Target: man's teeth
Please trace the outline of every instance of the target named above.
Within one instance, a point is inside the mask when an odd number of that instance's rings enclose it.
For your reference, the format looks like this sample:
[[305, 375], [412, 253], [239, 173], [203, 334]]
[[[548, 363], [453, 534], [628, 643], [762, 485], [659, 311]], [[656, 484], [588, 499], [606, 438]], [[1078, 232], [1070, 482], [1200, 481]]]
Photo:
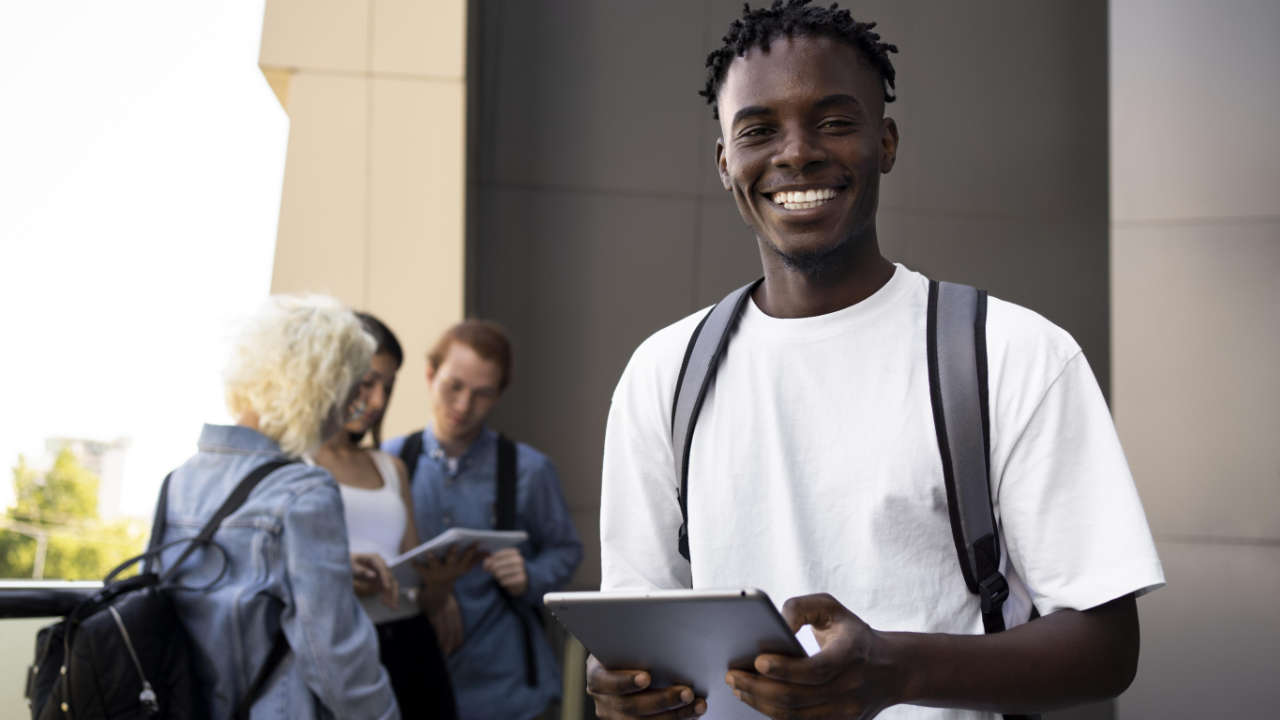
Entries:
[[793, 191], [777, 192], [772, 195], [773, 202], [789, 210], [797, 210], [814, 208], [835, 197], [837, 191], [827, 188], [800, 191]]

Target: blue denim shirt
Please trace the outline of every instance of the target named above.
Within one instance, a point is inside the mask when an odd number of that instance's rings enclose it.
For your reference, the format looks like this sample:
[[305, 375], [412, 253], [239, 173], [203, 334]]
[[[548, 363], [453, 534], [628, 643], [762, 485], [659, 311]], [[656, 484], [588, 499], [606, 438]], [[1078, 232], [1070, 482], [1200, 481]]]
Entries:
[[[242, 507], [224, 521], [214, 538], [227, 554], [226, 573], [216, 580], [225, 560], [215, 548], [198, 549], [183, 565], [176, 581], [189, 589], [172, 593], [177, 611], [193, 641], [199, 678], [212, 718], [229, 717], [267, 656], [278, 628], [283, 628], [291, 651], [274, 672], [251, 712], [253, 718], [304, 720], [324, 718], [399, 719], [399, 712], [379, 656], [375, 630], [353, 594], [343, 509], [337, 484], [326, 470], [296, 462], [274, 472], [259, 484]], [[260, 464], [283, 456], [276, 442], [246, 427], [205, 425], [196, 454], [171, 474], [164, 542], [195, 536], [240, 480]], [[184, 544], [164, 551], [162, 568], [176, 561]]]
[[[508, 608], [493, 577], [478, 566], [456, 582], [455, 589], [465, 628], [464, 643], [447, 658], [461, 720], [501, 719], [518, 720], [534, 717], [560, 695], [560, 671], [533, 607], [540, 607], [542, 595], [565, 585], [582, 559], [582, 547], [568, 512], [555, 469], [546, 456], [525, 444], [517, 444], [516, 526], [528, 532], [530, 540], [519, 547], [526, 563], [529, 587], [516, 606], [526, 622], [533, 623], [538, 677], [536, 687], [527, 685], [522, 622]], [[486, 428], [452, 469], [430, 428], [423, 432], [423, 452], [415, 468], [410, 468], [415, 522], [421, 539], [428, 539], [451, 527], [494, 528], [497, 434]], [[382, 449], [397, 456], [403, 445], [404, 437], [387, 441]]]

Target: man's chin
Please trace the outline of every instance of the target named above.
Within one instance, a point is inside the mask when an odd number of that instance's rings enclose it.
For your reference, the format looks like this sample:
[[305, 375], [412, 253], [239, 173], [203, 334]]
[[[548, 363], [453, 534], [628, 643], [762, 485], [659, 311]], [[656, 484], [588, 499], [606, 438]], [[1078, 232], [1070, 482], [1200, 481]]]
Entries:
[[805, 246], [782, 248], [770, 241], [765, 241], [770, 250], [781, 259], [787, 269], [807, 275], [818, 276], [835, 267], [847, 241], [840, 240], [835, 242], [821, 243]]

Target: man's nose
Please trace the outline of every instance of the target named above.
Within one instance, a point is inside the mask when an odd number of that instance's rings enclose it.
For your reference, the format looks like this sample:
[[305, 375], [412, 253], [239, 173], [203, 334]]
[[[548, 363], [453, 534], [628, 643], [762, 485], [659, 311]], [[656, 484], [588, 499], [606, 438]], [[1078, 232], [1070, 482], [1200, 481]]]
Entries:
[[801, 170], [808, 166], [825, 161], [827, 157], [827, 153], [821, 146], [814, 134], [806, 130], [800, 129], [787, 131], [778, 151], [773, 158], [773, 162], [776, 167], [793, 170]]

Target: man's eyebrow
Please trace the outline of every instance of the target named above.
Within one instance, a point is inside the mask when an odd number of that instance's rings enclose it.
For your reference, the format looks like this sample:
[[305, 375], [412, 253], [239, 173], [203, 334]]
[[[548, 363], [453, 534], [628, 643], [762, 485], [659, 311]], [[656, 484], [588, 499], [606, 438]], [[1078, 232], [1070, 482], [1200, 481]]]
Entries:
[[818, 109], [825, 109], [835, 105], [850, 104], [862, 109], [862, 104], [853, 96], [846, 94], [833, 94], [824, 97], [816, 102], [814, 107]]
[[731, 124], [732, 126], [747, 118], [763, 115], [767, 115], [773, 113], [770, 109], [763, 106], [748, 106], [741, 109], [734, 114]]

